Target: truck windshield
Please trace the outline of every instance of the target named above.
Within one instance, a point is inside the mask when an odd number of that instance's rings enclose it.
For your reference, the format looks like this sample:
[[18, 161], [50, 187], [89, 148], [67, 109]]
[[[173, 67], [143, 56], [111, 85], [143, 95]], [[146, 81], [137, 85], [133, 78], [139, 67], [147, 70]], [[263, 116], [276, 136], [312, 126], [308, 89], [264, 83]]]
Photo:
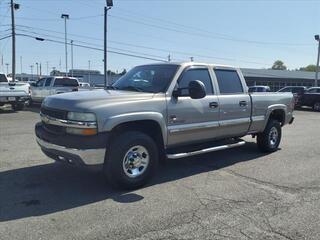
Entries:
[[8, 82], [6, 76], [4, 74], [0, 74], [0, 82]]
[[172, 80], [178, 68], [178, 65], [166, 64], [161, 65], [152, 65], [140, 66], [136, 67], [131, 70], [117, 81], [117, 82], [112, 85], [112, 88], [119, 90], [135, 91], [142, 92], [153, 92], [151, 93], [165, 92], [167, 88]]

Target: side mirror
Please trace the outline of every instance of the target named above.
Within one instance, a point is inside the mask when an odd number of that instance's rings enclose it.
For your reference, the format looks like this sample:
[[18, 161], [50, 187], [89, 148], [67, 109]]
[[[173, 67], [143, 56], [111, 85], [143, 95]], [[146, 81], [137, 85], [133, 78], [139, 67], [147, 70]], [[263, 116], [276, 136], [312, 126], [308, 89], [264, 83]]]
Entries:
[[189, 83], [189, 94], [192, 99], [200, 99], [205, 97], [206, 96], [206, 92], [204, 84], [200, 81], [198, 80], [194, 80]]

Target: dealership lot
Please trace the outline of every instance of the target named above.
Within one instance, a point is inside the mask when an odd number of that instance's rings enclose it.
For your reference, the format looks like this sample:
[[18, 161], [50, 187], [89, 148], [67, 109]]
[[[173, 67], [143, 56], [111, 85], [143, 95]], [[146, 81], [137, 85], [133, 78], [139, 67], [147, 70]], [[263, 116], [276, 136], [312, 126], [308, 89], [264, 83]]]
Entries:
[[33, 126], [39, 119], [37, 107], [19, 112], [13, 112], [8, 109], [0, 111], [0, 239], [189, 239], [319, 239], [320, 231], [320, 126], [320, 114], [312, 111], [295, 111], [295, 124], [284, 127], [281, 149], [273, 154], [261, 154], [257, 149], [253, 139], [246, 137], [248, 143], [243, 147], [180, 160], [172, 160], [162, 164], [157, 175], [149, 185], [136, 191], [114, 191], [105, 183], [103, 175], [96, 169], [77, 168], [56, 163], [44, 156], [35, 142]]

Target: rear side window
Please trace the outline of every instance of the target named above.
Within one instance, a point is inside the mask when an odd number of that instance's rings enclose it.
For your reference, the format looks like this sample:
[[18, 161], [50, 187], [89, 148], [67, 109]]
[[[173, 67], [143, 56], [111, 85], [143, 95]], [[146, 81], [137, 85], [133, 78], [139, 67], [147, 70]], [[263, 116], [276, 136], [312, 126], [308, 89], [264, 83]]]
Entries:
[[55, 87], [78, 87], [79, 85], [77, 80], [76, 79], [68, 78], [56, 78], [54, 84]]
[[51, 85], [52, 78], [47, 78], [45, 84], [46, 87]]
[[[206, 92], [207, 95], [211, 95], [213, 94], [213, 90], [212, 83], [209, 73], [207, 69], [190, 69], [183, 73], [183, 74], [179, 81], [179, 88], [186, 88], [188, 87], [190, 82], [194, 80], [198, 80], [202, 82], [205, 86]], [[188, 89], [183, 89], [181, 93], [183, 97], [184, 96], [189, 96]]]
[[216, 75], [221, 94], [228, 94], [239, 93], [243, 93], [243, 89], [242, 84], [237, 72], [233, 70], [227, 70], [215, 69], [214, 71]]

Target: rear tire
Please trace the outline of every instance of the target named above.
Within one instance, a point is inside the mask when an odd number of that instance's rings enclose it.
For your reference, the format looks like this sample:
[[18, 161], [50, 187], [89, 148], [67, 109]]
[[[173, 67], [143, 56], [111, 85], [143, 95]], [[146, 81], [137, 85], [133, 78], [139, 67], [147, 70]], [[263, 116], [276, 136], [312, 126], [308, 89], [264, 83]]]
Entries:
[[268, 123], [264, 131], [263, 132], [258, 134], [257, 137], [257, 145], [260, 151], [265, 152], [273, 152], [277, 151], [281, 140], [282, 131], [279, 121], [271, 119]]
[[313, 106], [313, 110], [315, 111], [320, 112], [320, 102], [315, 102]]
[[135, 131], [129, 131], [119, 135], [115, 138], [107, 149], [104, 166], [104, 172], [107, 179], [113, 188], [128, 189], [136, 189], [146, 184], [154, 174], [158, 165], [159, 157], [159, 152], [156, 144], [151, 137], [141, 132]]
[[19, 103], [14, 103], [11, 105], [14, 112], [15, 111], [20, 111], [24, 109], [25, 105], [25, 103], [23, 103], [17, 102]]

